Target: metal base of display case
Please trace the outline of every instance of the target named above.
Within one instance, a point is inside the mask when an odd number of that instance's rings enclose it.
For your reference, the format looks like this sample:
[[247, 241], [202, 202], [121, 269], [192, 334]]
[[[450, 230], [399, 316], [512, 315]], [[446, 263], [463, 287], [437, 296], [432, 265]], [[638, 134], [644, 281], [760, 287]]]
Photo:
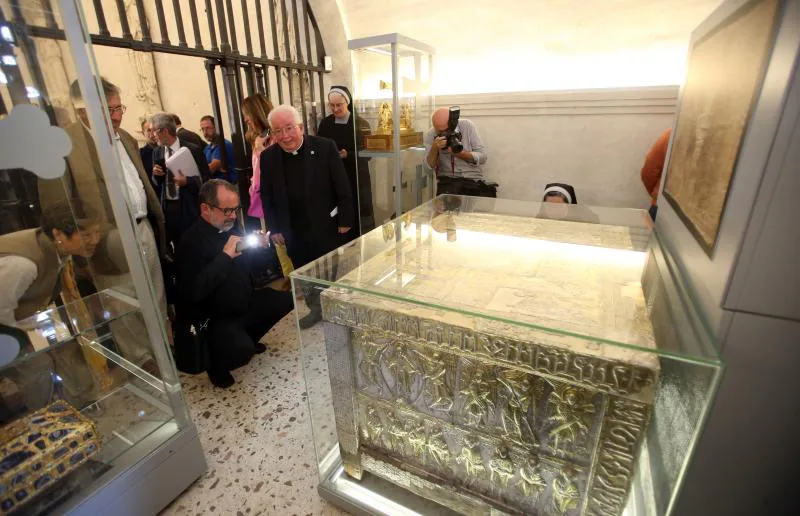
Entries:
[[192, 424], [180, 430], [174, 421], [164, 425], [118, 458], [110, 470], [97, 480], [91, 495], [87, 499], [60, 507], [56, 514], [113, 514], [117, 516], [136, 516], [144, 514], [155, 514], [165, 507], [206, 471], [206, 462], [196, 429]]
[[365, 472], [363, 479], [358, 481], [345, 474], [342, 462], [338, 460], [331, 471], [319, 485], [318, 490], [320, 494], [324, 499], [354, 515], [410, 516], [418, 514], [457, 515], [457, 513], [441, 505], [414, 494], [390, 482]]

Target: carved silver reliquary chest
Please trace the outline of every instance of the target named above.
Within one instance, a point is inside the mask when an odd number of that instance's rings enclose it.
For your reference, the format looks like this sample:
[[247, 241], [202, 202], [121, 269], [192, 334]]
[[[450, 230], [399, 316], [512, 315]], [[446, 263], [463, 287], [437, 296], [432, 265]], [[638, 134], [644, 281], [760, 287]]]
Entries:
[[444, 234], [432, 230], [415, 245], [367, 260], [322, 294], [326, 346], [339, 444], [346, 472], [359, 479], [366, 470], [464, 514], [619, 515], [623, 510], [650, 414], [659, 372], [658, 356], [645, 350], [656, 347], [641, 288], [641, 276], [645, 259], [641, 238], [627, 228], [486, 214], [466, 214]]

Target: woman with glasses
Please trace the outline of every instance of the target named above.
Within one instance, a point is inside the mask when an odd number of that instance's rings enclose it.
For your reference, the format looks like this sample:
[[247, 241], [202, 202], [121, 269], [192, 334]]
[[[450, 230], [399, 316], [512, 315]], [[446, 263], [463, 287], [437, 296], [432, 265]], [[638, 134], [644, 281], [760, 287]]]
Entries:
[[[0, 236], [0, 277], [3, 287], [0, 297], [0, 325], [25, 329], [31, 317], [55, 305], [69, 304], [69, 314], [73, 324], [86, 326], [92, 322], [90, 310], [83, 302], [73, 259], [92, 260], [93, 269], [110, 267], [109, 259], [98, 260], [96, 256], [101, 238], [101, 222], [97, 216], [84, 211], [84, 204], [75, 199], [70, 202], [63, 198], [43, 206], [41, 228], [24, 230]], [[47, 353], [35, 356], [20, 365], [4, 371], [2, 376], [11, 380], [17, 385], [28, 410], [37, 410], [51, 401], [57, 387], [51, 374], [55, 368], [60, 376], [64, 394], [70, 402], [81, 407], [112, 387], [113, 377], [104, 358], [78, 344], [78, 340]], [[3, 360], [14, 360], [19, 353], [25, 353], [25, 343], [19, 342], [15, 350], [4, 349]], [[7, 365], [0, 360], [0, 367]]]
[[357, 219], [360, 224], [360, 232], [358, 222], [346, 236], [348, 241], [374, 228], [374, 220], [371, 185], [368, 163], [369, 159], [357, 157], [357, 150], [354, 126], [358, 128], [359, 137], [370, 132], [370, 127], [368, 123], [353, 113], [352, 104], [352, 96], [347, 86], [331, 86], [328, 96], [330, 115], [323, 119], [319, 126], [317, 135], [332, 139], [336, 144], [353, 192], [354, 212], [360, 215]]

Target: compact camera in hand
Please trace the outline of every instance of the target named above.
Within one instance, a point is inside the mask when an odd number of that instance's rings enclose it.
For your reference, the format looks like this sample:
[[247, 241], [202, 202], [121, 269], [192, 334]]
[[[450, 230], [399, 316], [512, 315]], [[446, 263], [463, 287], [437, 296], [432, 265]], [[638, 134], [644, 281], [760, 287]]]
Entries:
[[236, 245], [236, 252], [240, 253], [246, 250], [256, 249], [264, 247], [269, 247], [269, 233], [267, 233], [266, 243], [267, 244], [263, 245], [262, 238], [258, 232], [245, 235]]
[[446, 138], [446, 146], [453, 154], [457, 154], [463, 151], [462, 134], [456, 129], [457, 127], [460, 115], [460, 106], [451, 106], [449, 109], [448, 124], [446, 131], [441, 135]]

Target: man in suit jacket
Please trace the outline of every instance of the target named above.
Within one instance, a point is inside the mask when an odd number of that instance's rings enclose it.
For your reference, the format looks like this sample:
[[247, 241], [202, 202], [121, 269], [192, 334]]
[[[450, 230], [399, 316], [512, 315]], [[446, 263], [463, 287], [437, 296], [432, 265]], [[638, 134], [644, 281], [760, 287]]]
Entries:
[[[336, 145], [332, 140], [304, 134], [302, 119], [296, 109], [288, 105], [282, 105], [272, 110], [267, 119], [276, 144], [262, 152], [260, 164], [261, 195], [266, 222], [276, 243], [284, 243], [295, 266], [300, 267], [335, 249], [344, 243], [344, 236], [354, 224], [354, 214], [351, 188]], [[322, 318], [318, 289], [312, 289], [304, 296], [311, 312], [299, 321], [302, 328], [310, 327]]]
[[[50, 205], [66, 199], [77, 198], [86, 206], [87, 210], [97, 214], [103, 225], [100, 247], [110, 259], [107, 268], [93, 267], [93, 281], [98, 290], [112, 288], [136, 298], [108, 194], [105, 175], [100, 164], [79, 84], [75, 80], [70, 89], [70, 95], [79, 117], [78, 121], [65, 128], [72, 142], [72, 149], [67, 158], [68, 166], [63, 177], [52, 180], [39, 180], [38, 189], [43, 211]], [[114, 144], [120, 159], [118, 170], [104, 171], [116, 179], [119, 174], [127, 192], [129, 214], [134, 219], [139, 241], [143, 251], [162, 315], [166, 319], [166, 307], [163, 279], [159, 257], [166, 252], [164, 214], [157, 196], [144, 169], [136, 140], [120, 127], [126, 108], [122, 103], [120, 89], [105, 79], [100, 78], [114, 132]], [[157, 372], [152, 353], [147, 342], [144, 321], [135, 317], [129, 317], [111, 324], [114, 339], [122, 355], [128, 360], [153, 372]]]
[[171, 114], [176, 126], [176, 133], [179, 138], [186, 143], [189, 143], [201, 149], [201, 150], [205, 147], [205, 143], [199, 134], [182, 127], [181, 119], [175, 114]]
[[[195, 223], [199, 215], [199, 190], [202, 182], [210, 178], [210, 172], [201, 148], [184, 141], [178, 136], [173, 114], [159, 113], [150, 118], [151, 127], [160, 146], [153, 152], [153, 174], [162, 203], [166, 218], [167, 245], [176, 250], [182, 233]], [[200, 177], [189, 177], [174, 173], [166, 168], [166, 159], [182, 147], [189, 149], [200, 173]]]

